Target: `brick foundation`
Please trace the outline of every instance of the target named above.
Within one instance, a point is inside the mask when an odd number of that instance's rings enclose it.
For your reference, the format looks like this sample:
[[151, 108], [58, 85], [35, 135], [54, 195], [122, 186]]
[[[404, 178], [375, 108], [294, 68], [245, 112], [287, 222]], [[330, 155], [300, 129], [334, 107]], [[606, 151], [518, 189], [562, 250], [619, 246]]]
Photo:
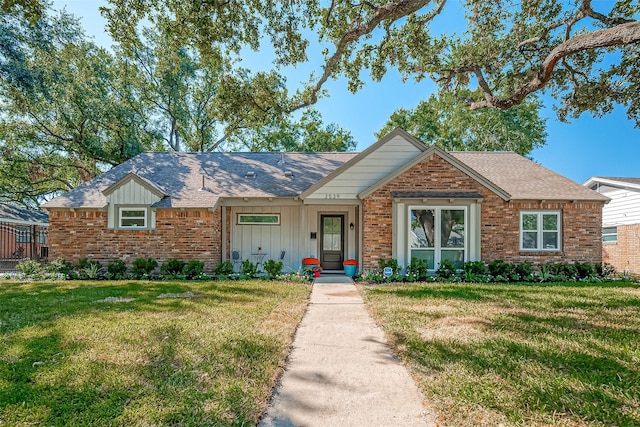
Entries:
[[107, 211], [82, 209], [73, 211], [67, 210], [53, 210], [49, 212], [49, 260], [61, 257], [75, 264], [80, 258], [96, 259], [105, 265], [111, 259], [122, 259], [129, 265], [137, 258], [154, 258], [160, 264], [172, 258], [184, 260], [198, 260], [205, 263], [205, 271], [210, 273], [221, 260], [221, 214], [220, 209], [213, 212], [205, 209], [180, 210], [176, 209], [157, 209], [156, 214], [156, 228], [152, 230], [127, 230], [107, 229]]

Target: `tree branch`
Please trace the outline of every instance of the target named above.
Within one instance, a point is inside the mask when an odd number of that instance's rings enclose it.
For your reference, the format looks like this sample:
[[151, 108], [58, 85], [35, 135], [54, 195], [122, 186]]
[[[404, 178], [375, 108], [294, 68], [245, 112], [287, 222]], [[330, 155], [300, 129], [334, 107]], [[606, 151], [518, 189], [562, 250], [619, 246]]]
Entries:
[[[391, 3], [376, 7], [371, 18], [367, 21], [357, 25], [345, 33], [342, 37], [336, 44], [336, 49], [332, 56], [326, 61], [322, 75], [314, 87], [309, 90], [307, 94], [307, 99], [290, 109], [292, 111], [307, 107], [316, 103], [318, 99], [318, 94], [345, 53], [347, 47], [358, 40], [363, 36], [372, 32], [382, 21], [389, 20], [393, 22], [419, 10], [421, 8], [430, 3], [430, 0], [402, 0], [402, 1]], [[437, 10], [441, 10], [447, 0], [441, 0]], [[430, 19], [437, 15], [437, 13], [432, 15]]]
[[476, 67], [469, 71], [474, 73], [483, 92], [484, 100], [469, 103], [470, 109], [493, 108], [504, 110], [520, 104], [526, 96], [541, 89], [551, 80], [555, 66], [562, 59], [576, 53], [605, 47], [630, 45], [640, 42], [640, 21], [632, 21], [615, 27], [596, 31], [586, 34], [581, 34], [567, 40], [556, 47], [549, 53], [532, 79], [522, 86], [509, 97], [501, 99], [493, 95], [480, 69]]

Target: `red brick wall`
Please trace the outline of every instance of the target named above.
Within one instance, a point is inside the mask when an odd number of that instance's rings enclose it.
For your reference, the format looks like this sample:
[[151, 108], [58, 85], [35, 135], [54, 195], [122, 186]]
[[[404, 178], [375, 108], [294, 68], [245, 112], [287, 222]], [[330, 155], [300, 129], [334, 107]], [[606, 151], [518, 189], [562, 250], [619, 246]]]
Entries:
[[[538, 264], [550, 261], [583, 261], [600, 262], [602, 257], [601, 244], [602, 203], [568, 203], [507, 202], [438, 156], [432, 155], [423, 161], [373, 193], [363, 201], [363, 268], [377, 268], [379, 258], [390, 259], [392, 255], [392, 200], [391, 193], [395, 191], [440, 191], [477, 192], [483, 195], [481, 206], [481, 256], [483, 261], [489, 262], [495, 259], [502, 259], [509, 262], [530, 261]], [[539, 210], [537, 209], [562, 210], [562, 252], [520, 252], [519, 247], [519, 219], [521, 210]]]
[[209, 272], [221, 261], [221, 213], [219, 209], [214, 212], [205, 209], [191, 210], [165, 209], [156, 211], [156, 230], [123, 230], [107, 229], [107, 212], [98, 210], [82, 210], [73, 211], [67, 210], [54, 210], [49, 213], [49, 259], [63, 258], [68, 261], [75, 263], [80, 259], [85, 257], [97, 260], [104, 264], [113, 259], [122, 259], [130, 265], [135, 258], [150, 257], [156, 259], [161, 264], [171, 258], [186, 260], [199, 260], [205, 262], [205, 271]]
[[622, 225], [617, 227], [617, 232], [618, 238], [617, 242], [602, 242], [603, 252], [603, 261], [612, 264], [618, 272], [625, 272], [640, 276], [640, 224]]

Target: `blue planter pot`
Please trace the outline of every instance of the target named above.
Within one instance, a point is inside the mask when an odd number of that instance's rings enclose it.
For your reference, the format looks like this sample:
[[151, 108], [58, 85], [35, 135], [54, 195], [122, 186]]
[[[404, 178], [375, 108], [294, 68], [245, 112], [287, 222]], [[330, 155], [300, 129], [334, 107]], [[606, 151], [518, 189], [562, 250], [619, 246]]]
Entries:
[[345, 273], [346, 276], [353, 277], [356, 273], [357, 266], [355, 265], [343, 265]]

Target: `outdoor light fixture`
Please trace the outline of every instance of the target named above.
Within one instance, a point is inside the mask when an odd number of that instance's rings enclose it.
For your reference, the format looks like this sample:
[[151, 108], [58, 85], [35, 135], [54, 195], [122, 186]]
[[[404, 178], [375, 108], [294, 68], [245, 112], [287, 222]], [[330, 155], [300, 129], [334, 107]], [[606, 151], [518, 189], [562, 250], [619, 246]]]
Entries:
[[354, 230], [354, 225], [352, 221], [349, 225], [350, 230]]

